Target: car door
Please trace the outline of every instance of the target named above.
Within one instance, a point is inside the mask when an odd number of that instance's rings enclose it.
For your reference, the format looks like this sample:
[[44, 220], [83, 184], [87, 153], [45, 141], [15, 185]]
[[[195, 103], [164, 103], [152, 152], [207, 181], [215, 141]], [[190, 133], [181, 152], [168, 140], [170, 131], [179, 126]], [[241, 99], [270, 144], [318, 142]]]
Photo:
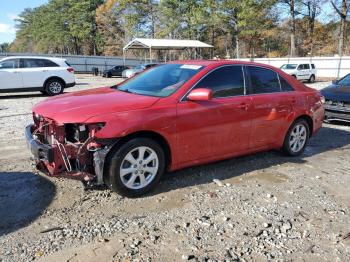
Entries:
[[43, 59], [29, 58], [25, 58], [20, 60], [20, 71], [22, 75], [23, 83], [24, 88], [36, 88], [43, 87], [44, 83], [49, 76], [51, 68], [47, 67], [46, 66], [42, 60]]
[[252, 121], [252, 129], [250, 141], [251, 141], [250, 148], [255, 149], [264, 148], [276, 143], [280, 140], [281, 134], [287, 124], [287, 118], [293, 110], [292, 104], [294, 99], [286, 92], [282, 92], [280, 81], [277, 73], [270, 69], [254, 66], [248, 66], [246, 67], [248, 78], [249, 87], [247, 92], [252, 99], [251, 113]]
[[208, 74], [194, 86], [192, 90], [198, 88], [207, 88], [212, 89], [213, 95], [212, 100], [206, 101], [190, 101], [184, 98], [178, 103], [177, 110], [177, 126], [179, 163], [198, 161], [205, 159], [218, 159], [223, 156], [234, 155], [244, 151], [248, 149], [251, 123], [250, 114], [250, 99], [245, 94], [245, 80], [242, 66], [235, 66], [228, 65], [215, 69]]
[[122, 75], [123, 67], [121, 66], [116, 66], [115, 69], [114, 75], [117, 76], [121, 76]]
[[306, 80], [310, 79], [311, 73], [311, 71], [310, 64], [304, 64], [304, 79]]
[[18, 89], [23, 88], [23, 83], [21, 74], [19, 72], [19, 59], [8, 59], [1, 62], [0, 63], [0, 89]]
[[305, 80], [309, 79], [309, 70], [307, 68], [309, 67], [305, 64], [300, 64], [298, 67], [298, 79], [301, 80]]

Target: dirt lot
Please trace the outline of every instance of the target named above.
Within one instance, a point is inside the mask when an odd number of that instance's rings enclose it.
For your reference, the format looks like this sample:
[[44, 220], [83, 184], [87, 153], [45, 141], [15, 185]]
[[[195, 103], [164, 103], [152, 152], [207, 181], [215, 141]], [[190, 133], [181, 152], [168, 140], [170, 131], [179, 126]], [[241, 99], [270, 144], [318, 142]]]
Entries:
[[[268, 260], [285, 261], [350, 261], [350, 190], [350, 125], [325, 124], [323, 129], [312, 139], [303, 156], [298, 158], [288, 158], [277, 152], [266, 152], [166, 174], [155, 192], [139, 199], [128, 199], [104, 189], [85, 191], [80, 182], [62, 179], [52, 179], [39, 174], [35, 171], [25, 144], [23, 133], [25, 125], [31, 121], [31, 106], [46, 98], [38, 93], [25, 94], [0, 94], [0, 261], [185, 261], [264, 261]], [[77, 80], [78, 85], [67, 92], [111, 84], [120, 80], [80, 75]], [[327, 82], [313, 84], [316, 89], [326, 86]]]

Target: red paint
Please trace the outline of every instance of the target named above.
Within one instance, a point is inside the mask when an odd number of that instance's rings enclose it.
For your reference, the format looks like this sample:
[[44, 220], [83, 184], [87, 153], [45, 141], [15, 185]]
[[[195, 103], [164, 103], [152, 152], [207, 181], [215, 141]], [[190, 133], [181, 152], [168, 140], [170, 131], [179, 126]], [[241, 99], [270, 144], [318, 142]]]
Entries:
[[[95, 134], [96, 138], [120, 138], [136, 132], [145, 131], [155, 132], [163, 137], [168, 143], [171, 153], [171, 162], [169, 169], [174, 170], [192, 165], [206, 163], [231, 157], [264, 150], [281, 148], [286, 132], [294, 120], [301, 116], [309, 116], [313, 122], [313, 134], [321, 127], [324, 115], [324, 111], [319, 92], [308, 87], [276, 68], [266, 65], [254, 63], [237, 61], [178, 61], [172, 63], [179, 63], [201, 65], [207, 66], [186, 83], [177, 91], [169, 97], [163, 98], [150, 97], [122, 92], [107, 87], [66, 94], [51, 98], [36, 105], [32, 110], [37, 114], [53, 120], [57, 126], [68, 123], [105, 123], [104, 127]], [[189, 92], [192, 86], [212, 69], [226, 64], [256, 65], [271, 69], [281, 75], [294, 87], [295, 91], [291, 92], [242, 96], [222, 98], [211, 98], [211, 92], [203, 88], [191, 92], [192, 100], [181, 101], [182, 97]]]

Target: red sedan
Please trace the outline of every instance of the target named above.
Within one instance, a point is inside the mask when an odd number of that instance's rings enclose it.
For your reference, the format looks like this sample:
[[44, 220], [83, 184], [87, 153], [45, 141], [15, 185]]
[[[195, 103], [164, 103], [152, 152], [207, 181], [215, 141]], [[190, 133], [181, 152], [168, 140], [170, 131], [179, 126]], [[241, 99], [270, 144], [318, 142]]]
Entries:
[[282, 149], [286, 154], [294, 156], [302, 154], [310, 137], [321, 128], [324, 115], [322, 96], [318, 92], [308, 87], [276, 68], [261, 64], [237, 61], [178, 61], [157, 66], [115, 86], [64, 94], [41, 102], [33, 108], [34, 123], [26, 128], [26, 135], [29, 146], [36, 159], [37, 168], [51, 176], [77, 178], [91, 185], [106, 184], [113, 190], [127, 196], [139, 196], [154, 188], [164, 172], [220, 160], [265, 150]]

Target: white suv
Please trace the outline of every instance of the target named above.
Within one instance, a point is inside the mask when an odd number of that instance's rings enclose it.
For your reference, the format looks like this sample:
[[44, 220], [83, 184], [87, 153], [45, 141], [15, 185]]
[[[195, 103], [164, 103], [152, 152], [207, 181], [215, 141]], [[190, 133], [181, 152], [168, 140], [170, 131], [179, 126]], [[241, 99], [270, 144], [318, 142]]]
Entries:
[[294, 77], [299, 80], [307, 80], [311, 83], [315, 82], [316, 77], [316, 73], [317, 71], [314, 64], [306, 63], [304, 64], [285, 64], [281, 66], [281, 69], [286, 73], [293, 76]]
[[48, 57], [8, 57], [0, 60], [0, 92], [15, 92], [36, 91], [40, 91], [43, 93], [51, 96], [61, 94], [65, 88], [71, 87], [75, 85], [74, 69], [67, 63], [65, 59]]

